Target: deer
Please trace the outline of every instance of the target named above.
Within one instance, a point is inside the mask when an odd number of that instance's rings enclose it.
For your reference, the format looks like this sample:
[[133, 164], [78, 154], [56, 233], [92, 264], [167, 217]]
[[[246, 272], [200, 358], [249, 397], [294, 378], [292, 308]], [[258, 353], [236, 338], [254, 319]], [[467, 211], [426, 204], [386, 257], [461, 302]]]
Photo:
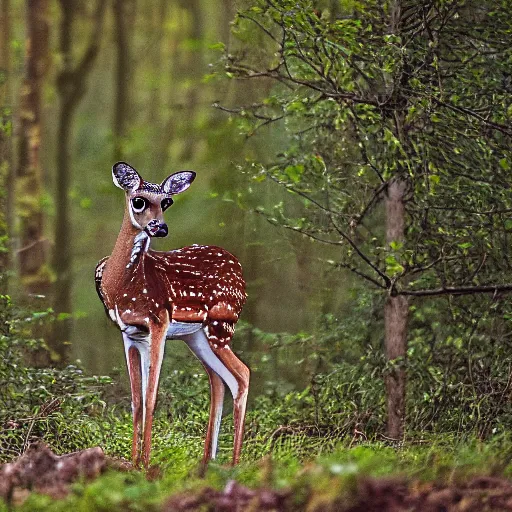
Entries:
[[209, 379], [211, 401], [202, 462], [206, 464], [216, 456], [226, 386], [232, 395], [234, 427], [233, 466], [239, 462], [242, 447], [250, 371], [231, 349], [231, 342], [237, 322], [246, 299], [245, 283], [240, 262], [227, 251], [217, 246], [193, 245], [168, 251], [155, 251], [150, 248], [152, 237], [167, 237], [169, 230], [162, 214], [173, 204], [173, 196], [182, 193], [190, 187], [196, 176], [194, 171], [181, 171], [170, 175], [160, 185], [145, 181], [133, 167], [124, 162], [117, 162], [112, 169], [113, 184], [125, 191], [125, 205], [123, 222], [111, 255], [100, 260], [95, 271], [96, 289], [108, 317], [121, 331], [130, 381], [133, 427], [132, 450], [131, 455], [134, 466], [149, 467], [151, 447], [151, 433], [165, 344], [166, 340], [182, 340], [203, 365]]

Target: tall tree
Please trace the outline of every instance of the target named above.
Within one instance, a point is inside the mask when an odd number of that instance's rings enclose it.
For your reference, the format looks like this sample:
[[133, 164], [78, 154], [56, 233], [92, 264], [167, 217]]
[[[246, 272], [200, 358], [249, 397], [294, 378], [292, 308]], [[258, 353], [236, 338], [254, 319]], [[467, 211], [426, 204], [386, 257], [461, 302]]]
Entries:
[[18, 250], [20, 274], [26, 290], [31, 293], [47, 293], [49, 288], [49, 274], [45, 266], [48, 244], [44, 237], [43, 212], [41, 206], [41, 197], [43, 190], [43, 170], [40, 156], [42, 107], [42, 89], [48, 66], [49, 50], [48, 0], [27, 0], [25, 4], [26, 26], [26, 35], [25, 75], [21, 91], [19, 124], [20, 122], [19, 136], [16, 195], [20, 220], [20, 246]]
[[86, 81], [99, 52], [106, 2], [98, 0], [92, 18], [92, 25], [87, 46], [80, 60], [74, 65], [76, 40], [73, 36], [73, 27], [77, 12], [78, 0], [60, 0], [61, 16], [59, 49], [62, 56], [62, 68], [57, 77], [57, 88], [59, 96], [58, 135], [58, 146], [56, 158], [56, 213], [54, 265], [57, 276], [55, 288], [54, 309], [57, 314], [61, 314], [61, 320], [56, 323], [54, 334], [50, 344], [52, 349], [63, 363], [67, 358], [67, 348], [70, 335], [70, 322], [62, 318], [72, 311], [71, 295], [72, 289], [72, 230], [69, 203], [69, 195], [72, 172], [70, 156], [74, 115], [78, 106], [86, 91]]
[[[166, 0], [160, 0], [157, 6], [152, 2], [153, 7], [150, 11], [150, 19], [148, 25], [148, 31], [146, 37], [152, 41], [149, 55], [151, 82], [149, 104], [147, 109], [148, 119], [151, 128], [155, 128], [160, 132], [160, 120], [162, 104], [161, 86], [162, 84], [162, 65], [164, 58], [162, 54], [162, 48], [165, 38], [165, 27], [169, 4]], [[164, 135], [163, 139], [168, 139]], [[157, 168], [162, 168], [158, 164]]]
[[[403, 435], [405, 411], [405, 375], [407, 348], [407, 323], [411, 297], [420, 297], [491, 293], [512, 290], [507, 252], [512, 206], [512, 191], [509, 185], [512, 126], [510, 103], [511, 49], [507, 41], [512, 30], [512, 8], [508, 2], [445, 2], [390, 0], [385, 2], [353, 0], [329, 12], [324, 2], [308, 0], [290, 1], [259, 0], [237, 16], [236, 31], [241, 37], [240, 49], [225, 56], [228, 75], [244, 80], [272, 79], [277, 85], [267, 100], [226, 110], [242, 115], [248, 135], [278, 123], [279, 137], [286, 136], [278, 156], [271, 155], [266, 162], [250, 162], [258, 180], [269, 179], [288, 190], [303, 205], [303, 214], [297, 217], [286, 201], [267, 214], [268, 220], [320, 243], [339, 248], [338, 267], [350, 270], [386, 296], [383, 318], [385, 322], [384, 344], [388, 363], [385, 376], [388, 408], [388, 436], [399, 440]], [[242, 43], [249, 33], [263, 36], [265, 43], [249, 48]]]
[[129, 118], [130, 96], [133, 81], [132, 48], [132, 42], [135, 30], [135, 0], [113, 0], [114, 25], [115, 31], [116, 51], [115, 92], [114, 120], [113, 124], [114, 146], [114, 160], [121, 160], [123, 156], [123, 147], [126, 143], [127, 131]]
[[204, 42], [203, 23], [200, 0], [181, 0], [180, 4], [187, 16], [188, 36], [188, 51], [182, 52], [182, 74], [187, 77], [186, 100], [185, 100], [187, 112], [187, 128], [184, 140], [183, 149], [179, 159], [186, 162], [191, 160], [198, 145], [197, 134], [197, 109], [200, 98], [200, 80], [203, 72], [202, 63], [202, 57], [203, 53], [201, 49]]
[[[8, 240], [12, 233], [13, 203], [14, 192], [13, 187], [12, 149], [11, 138], [12, 128], [11, 89], [10, 85], [11, 79], [10, 48], [11, 26], [11, 9], [9, 0], [1, 0], [0, 5], [0, 213], [0, 269], [5, 270], [10, 267]], [[0, 277], [0, 293], [7, 293], [7, 273], [3, 271]]]

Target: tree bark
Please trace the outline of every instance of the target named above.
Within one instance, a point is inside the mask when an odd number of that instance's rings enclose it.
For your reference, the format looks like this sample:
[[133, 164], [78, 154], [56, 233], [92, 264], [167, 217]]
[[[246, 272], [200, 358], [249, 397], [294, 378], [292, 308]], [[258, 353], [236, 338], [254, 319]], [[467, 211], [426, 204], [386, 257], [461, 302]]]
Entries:
[[41, 134], [42, 88], [48, 65], [49, 51], [48, 0], [26, 0], [27, 40], [24, 83], [21, 89], [20, 110], [20, 136], [19, 141], [16, 195], [20, 212], [21, 225], [20, 230], [19, 266], [22, 282], [29, 293], [46, 294], [50, 287], [49, 273], [45, 271], [48, 249], [48, 244], [44, 237], [43, 213], [41, 206], [43, 171], [40, 159]]
[[[385, 329], [385, 356], [389, 367], [385, 379], [385, 384], [387, 397], [387, 436], [393, 439], [402, 440], [404, 432], [405, 414], [406, 379], [405, 362], [407, 351], [407, 341], [408, 299], [402, 295], [394, 296], [392, 290], [386, 301], [384, 309]], [[405, 236], [405, 211], [404, 198], [406, 190], [406, 182], [399, 178], [394, 178], [388, 184], [385, 201], [386, 209], [386, 238], [388, 243], [404, 241]]]

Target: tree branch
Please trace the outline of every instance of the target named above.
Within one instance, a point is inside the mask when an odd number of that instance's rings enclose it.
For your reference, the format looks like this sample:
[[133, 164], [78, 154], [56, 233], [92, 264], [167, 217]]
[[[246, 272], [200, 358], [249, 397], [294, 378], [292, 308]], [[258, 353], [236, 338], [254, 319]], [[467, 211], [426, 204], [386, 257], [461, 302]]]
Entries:
[[486, 285], [445, 287], [436, 289], [416, 290], [402, 290], [397, 293], [399, 295], [412, 296], [416, 296], [420, 297], [425, 296], [462, 295], [469, 295], [481, 293], [492, 293], [496, 294], [502, 292], [512, 292], [512, 284], [505, 283], [507, 284], [495, 285]]

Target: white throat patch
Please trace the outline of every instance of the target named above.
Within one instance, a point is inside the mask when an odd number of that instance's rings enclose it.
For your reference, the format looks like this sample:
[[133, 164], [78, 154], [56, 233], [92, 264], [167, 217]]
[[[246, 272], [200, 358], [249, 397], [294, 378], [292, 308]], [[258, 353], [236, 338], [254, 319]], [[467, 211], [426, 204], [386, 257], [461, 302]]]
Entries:
[[133, 266], [137, 260], [141, 252], [145, 252], [149, 249], [150, 241], [150, 237], [146, 232], [142, 231], [134, 237], [134, 244], [131, 253], [130, 262], [126, 266], [127, 269]]

